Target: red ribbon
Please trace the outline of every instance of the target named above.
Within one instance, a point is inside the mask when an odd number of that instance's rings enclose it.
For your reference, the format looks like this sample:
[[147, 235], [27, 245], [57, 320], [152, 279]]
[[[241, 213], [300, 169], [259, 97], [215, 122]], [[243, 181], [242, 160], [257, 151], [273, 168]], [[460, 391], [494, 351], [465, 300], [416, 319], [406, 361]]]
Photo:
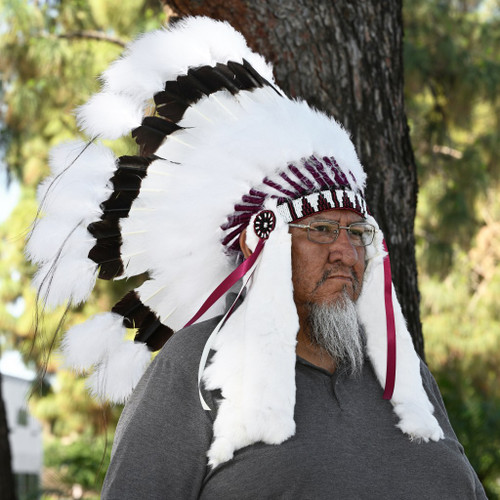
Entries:
[[217, 287], [206, 300], [200, 308], [184, 327], [185, 328], [193, 324], [207, 311], [211, 308], [213, 304], [250, 270], [263, 248], [265, 240], [261, 239], [260, 238], [254, 252], [244, 261], [228, 276]]
[[394, 391], [396, 372], [396, 336], [395, 321], [392, 297], [392, 281], [390, 261], [386, 244], [384, 239], [383, 243], [384, 249], [387, 253], [386, 257], [384, 259], [384, 289], [386, 316], [387, 336], [387, 356], [386, 381], [383, 399], [391, 399]]

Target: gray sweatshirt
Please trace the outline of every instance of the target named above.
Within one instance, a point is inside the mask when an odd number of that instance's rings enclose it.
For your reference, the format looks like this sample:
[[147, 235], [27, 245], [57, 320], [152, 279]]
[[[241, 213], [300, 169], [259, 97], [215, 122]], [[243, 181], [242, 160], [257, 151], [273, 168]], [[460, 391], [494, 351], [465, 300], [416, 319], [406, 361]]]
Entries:
[[[296, 362], [296, 396], [295, 419], [297, 428], [295, 436], [280, 445], [255, 444], [237, 451], [233, 459], [211, 470], [207, 466], [206, 453], [211, 444], [214, 413], [202, 409], [198, 396], [197, 377], [198, 365], [206, 339], [217, 324], [218, 317], [176, 333], [160, 352], [141, 380], [123, 412], [117, 430], [110, 464], [102, 492], [103, 500], [153, 499], [238, 499], [371, 499], [438, 500], [485, 499], [486, 495], [450, 425], [437, 385], [424, 364], [421, 369], [425, 388], [435, 409], [435, 414], [445, 434], [445, 440], [429, 443], [412, 441], [396, 427], [397, 421], [390, 402], [382, 399], [382, 388], [376, 379], [370, 363], [366, 361], [361, 375], [354, 378], [339, 370], [332, 375], [300, 358]], [[216, 408], [217, 393], [204, 393], [205, 399], [212, 408]]]

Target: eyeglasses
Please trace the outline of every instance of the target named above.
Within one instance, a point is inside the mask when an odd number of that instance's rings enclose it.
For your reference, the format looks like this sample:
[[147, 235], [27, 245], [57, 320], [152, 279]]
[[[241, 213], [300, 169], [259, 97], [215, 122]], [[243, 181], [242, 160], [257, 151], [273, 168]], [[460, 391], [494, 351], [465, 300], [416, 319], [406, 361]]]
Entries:
[[307, 225], [290, 223], [289, 226], [298, 228], [307, 229], [307, 236], [309, 241], [321, 244], [333, 243], [338, 238], [341, 228], [347, 231], [350, 242], [355, 246], [367, 246], [372, 243], [376, 230], [374, 226], [365, 222], [355, 222], [347, 226], [341, 226], [338, 222], [332, 221], [321, 220], [312, 222]]

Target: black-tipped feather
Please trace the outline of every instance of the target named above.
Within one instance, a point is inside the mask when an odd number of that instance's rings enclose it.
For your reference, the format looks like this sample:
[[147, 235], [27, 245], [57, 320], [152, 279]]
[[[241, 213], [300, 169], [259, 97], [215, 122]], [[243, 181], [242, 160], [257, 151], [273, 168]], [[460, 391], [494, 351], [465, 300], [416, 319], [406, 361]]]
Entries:
[[109, 219], [102, 220], [94, 222], [88, 225], [87, 229], [97, 240], [101, 239], [114, 238], [120, 236], [120, 230], [118, 222], [118, 219], [109, 218]]
[[254, 79], [258, 82], [258, 86], [261, 87], [265, 85], [270, 85], [270, 83], [261, 76], [253, 67], [247, 60], [243, 59], [243, 66]]
[[172, 122], [156, 116], [149, 116], [144, 118], [141, 125], [133, 130], [132, 131], [132, 136], [141, 149], [141, 156], [149, 156], [154, 154], [162, 143], [165, 137], [171, 133], [181, 129], [178, 125]]
[[101, 219], [90, 224], [87, 229], [96, 240], [95, 244], [88, 254], [89, 259], [93, 260], [99, 267], [99, 278], [110, 280], [122, 275], [124, 271], [124, 266], [121, 256], [121, 249], [122, 241], [119, 223], [119, 219], [128, 216], [133, 201], [137, 198], [143, 178], [147, 175], [147, 168], [156, 158], [152, 156], [146, 157], [122, 156], [117, 161], [117, 168], [113, 176], [110, 180], [114, 188], [109, 198], [100, 205], [103, 212]]
[[245, 88], [242, 83], [237, 77], [235, 73], [225, 64], [217, 63], [214, 69], [221, 75], [229, 82], [226, 86], [230, 91], [230, 87], [234, 87], [237, 90], [244, 90]]
[[236, 79], [240, 82], [241, 88], [245, 90], [250, 90], [254, 88], [258, 88], [263, 87], [261, 83], [253, 77], [252, 73], [251, 73], [241, 64], [230, 60], [227, 64], [228, 69], [234, 74]]
[[166, 119], [176, 123], [180, 121], [189, 105], [179, 102], [171, 101], [160, 104], [158, 104], [156, 110], [157, 114], [161, 116]]
[[92, 260], [99, 265], [99, 278], [108, 280], [113, 279], [123, 274], [124, 269], [120, 254], [120, 249], [122, 241], [120, 235], [117, 236], [103, 239], [98, 239], [96, 243], [89, 252], [88, 258]]
[[251, 74], [253, 78], [259, 82], [259, 86], [268, 86], [272, 88], [277, 94], [281, 96], [282, 94], [267, 80], [260, 75], [253, 67], [249, 62], [244, 59], [243, 60], [243, 65], [246, 70]]
[[[200, 93], [194, 96], [188, 96], [184, 94], [179, 84], [178, 79], [182, 77], [178, 77], [176, 81], [167, 81], [165, 84], [164, 90], [158, 94], [160, 95], [158, 104], [162, 104], [168, 102], [178, 102], [183, 104], [188, 105], [195, 100], [199, 99], [201, 97]], [[155, 97], [155, 103], [156, 101], [156, 95]]]
[[173, 334], [173, 330], [163, 324], [155, 313], [147, 306], [143, 304], [135, 290], [132, 290], [127, 294], [113, 307], [112, 311], [124, 317], [124, 325], [128, 328], [137, 328], [138, 331], [135, 337], [135, 341], [145, 343], [151, 351], [155, 351], [160, 349]]
[[275, 88], [257, 72], [247, 61], [243, 60], [243, 64], [230, 61], [226, 64], [218, 63], [215, 67], [205, 66], [189, 69], [187, 74], [179, 76], [175, 81], [167, 81], [163, 91], [157, 93], [154, 97], [156, 107], [155, 115], [144, 118], [141, 125], [132, 131], [132, 135], [141, 149], [141, 155], [152, 155], [160, 146], [167, 136], [180, 128], [175, 124], [182, 119], [187, 108], [202, 98], [224, 89], [235, 95], [242, 90], [250, 90], [267, 85]]
[[207, 89], [202, 86], [200, 87], [195, 79], [189, 74], [187, 75], [178, 76], [177, 81], [178, 89], [182, 100], [191, 104], [192, 103], [196, 102], [206, 95]]
[[206, 95], [211, 94], [223, 89], [229, 90], [232, 94], [236, 94], [239, 90], [230, 79], [227, 78], [222, 72], [215, 68], [208, 66], [204, 66], [193, 70], [188, 71], [188, 75], [200, 84], [204, 86]]
[[147, 173], [147, 169], [152, 162], [157, 158], [153, 156], [142, 157], [140, 156], [122, 155], [118, 160], [118, 165], [117, 163], [118, 170], [123, 170], [131, 169], [135, 171], [139, 171], [143, 172], [144, 177]]
[[125, 192], [113, 192], [108, 199], [99, 206], [103, 211], [105, 217], [110, 216], [123, 218], [128, 216], [133, 201], [137, 196], [138, 190], [129, 193]]

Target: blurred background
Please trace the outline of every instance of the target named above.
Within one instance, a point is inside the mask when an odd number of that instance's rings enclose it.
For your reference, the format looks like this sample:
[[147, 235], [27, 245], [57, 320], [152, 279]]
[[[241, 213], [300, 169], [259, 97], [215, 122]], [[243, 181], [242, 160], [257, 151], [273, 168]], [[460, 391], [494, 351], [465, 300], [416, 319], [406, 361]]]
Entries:
[[[36, 291], [29, 286], [34, 267], [24, 259], [23, 245], [37, 211], [36, 186], [48, 174], [47, 155], [51, 146], [78, 136], [73, 111], [100, 87], [96, 76], [121, 53], [125, 44], [139, 33], [157, 28], [167, 21], [170, 11], [160, 0], [3, 0], [0, 8], [0, 340], [2, 392], [0, 400], [0, 427], [3, 400], [9, 424], [12, 462], [20, 498], [98, 498], [109, 457], [115, 426], [122, 408], [100, 405], [87, 395], [84, 379], [61, 369], [53, 333], [64, 315], [64, 330], [101, 310], [109, 309], [124, 293], [120, 285], [99, 282], [88, 304], [65, 314], [64, 309], [45, 312], [40, 335], [34, 339]], [[420, 179], [416, 226], [418, 269], [426, 359], [441, 388], [453, 426], [490, 498], [500, 498], [500, 205], [500, 94], [500, 0], [406, 0], [403, 5], [406, 106]], [[115, 148], [134, 154], [133, 145], [125, 140]]]

